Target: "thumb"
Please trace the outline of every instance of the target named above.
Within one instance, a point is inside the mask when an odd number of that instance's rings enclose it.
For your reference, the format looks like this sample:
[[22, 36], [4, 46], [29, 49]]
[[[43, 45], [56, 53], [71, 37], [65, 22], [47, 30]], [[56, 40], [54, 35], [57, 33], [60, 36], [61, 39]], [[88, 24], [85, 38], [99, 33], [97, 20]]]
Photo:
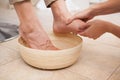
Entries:
[[74, 17], [73, 16], [69, 18], [66, 20], [66, 25], [67, 25], [73, 22], [74, 21]]
[[75, 20], [73, 15], [72, 17], [68, 18], [68, 21], [67, 19], [66, 24], [70, 24], [71, 23]]
[[85, 29], [84, 31], [77, 33], [80, 35], [86, 37], [88, 37], [89, 34], [88, 33]]

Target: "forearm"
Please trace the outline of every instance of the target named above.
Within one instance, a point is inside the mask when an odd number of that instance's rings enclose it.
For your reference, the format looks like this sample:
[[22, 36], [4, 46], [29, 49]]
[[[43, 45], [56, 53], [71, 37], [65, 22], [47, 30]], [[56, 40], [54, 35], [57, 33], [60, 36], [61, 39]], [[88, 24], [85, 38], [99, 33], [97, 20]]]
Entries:
[[112, 29], [111, 33], [120, 38], [120, 26], [116, 26], [116, 28], [114, 25], [113, 31]]
[[120, 0], [111, 0], [101, 3], [96, 4], [90, 7], [89, 9], [91, 9], [91, 14], [95, 16], [100, 15], [110, 14], [113, 13], [120, 12]]

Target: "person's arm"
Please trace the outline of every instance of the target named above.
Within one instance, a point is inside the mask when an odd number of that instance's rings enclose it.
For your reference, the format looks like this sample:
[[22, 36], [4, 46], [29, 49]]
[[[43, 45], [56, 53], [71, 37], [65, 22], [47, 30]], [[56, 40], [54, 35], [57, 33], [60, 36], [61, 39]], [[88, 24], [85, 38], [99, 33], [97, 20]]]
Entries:
[[95, 15], [93, 16], [102, 15], [109, 14], [113, 13], [120, 12], [120, 0], [111, 0], [101, 3], [96, 4], [90, 7], [91, 9], [91, 14]]
[[107, 25], [111, 27], [110, 28], [109, 32], [120, 38], [120, 26], [110, 23]]
[[87, 9], [86, 9], [83, 11], [78, 12], [69, 18], [66, 24], [68, 24], [75, 20], [76, 19], [80, 19], [84, 21], [87, 21], [91, 19], [96, 16], [101, 15], [109, 14], [113, 13], [120, 12], [120, 0], [110, 0], [108, 1], [96, 4], [91, 6]]
[[[30, 48], [38, 49], [47, 50], [55, 50], [58, 48], [54, 47], [54, 46], [51, 42], [47, 34], [44, 30], [36, 14], [33, 6], [31, 2], [29, 1], [31, 0], [23, 0], [25, 1], [20, 1], [13, 3], [14, 6], [18, 16], [20, 23], [19, 29], [20, 35], [22, 38], [27, 44]], [[13, 0], [15, 1], [17, 0]]]
[[83, 36], [95, 39], [99, 38], [100, 36], [107, 32], [111, 33], [116, 36], [120, 38], [120, 26], [116, 25], [106, 21], [100, 20], [91, 20], [93, 21], [88, 21], [87, 23], [89, 26], [83, 31], [79, 33], [82, 37]]

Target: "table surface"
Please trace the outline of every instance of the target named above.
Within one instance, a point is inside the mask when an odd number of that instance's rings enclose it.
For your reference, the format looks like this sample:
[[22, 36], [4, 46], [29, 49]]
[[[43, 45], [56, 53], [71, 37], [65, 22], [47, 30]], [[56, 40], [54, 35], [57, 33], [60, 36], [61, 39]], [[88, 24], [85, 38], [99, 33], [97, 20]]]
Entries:
[[[34, 68], [26, 64], [21, 57], [19, 51], [18, 46], [17, 39], [12, 40], [7, 42], [1, 43], [0, 44], [0, 80], [42, 80], [120, 80], [120, 39], [111, 34], [107, 33], [96, 40], [93, 40], [88, 38], [82, 37], [84, 41], [83, 44], [81, 52], [80, 51], [81, 55], [79, 59], [75, 64], [70, 67], [64, 69], [51, 71], [43, 70]], [[17, 24], [19, 24], [19, 22], [16, 14], [14, 10], [8, 10], [0, 9], [0, 22], [7, 22]], [[48, 31], [48, 30], [52, 30], [52, 21], [53, 21], [51, 12], [49, 10], [48, 12], [44, 11], [37, 11], [39, 18], [40, 18], [45, 30]], [[111, 14], [113, 15], [102, 16], [96, 17], [99, 19], [101, 19], [109, 21], [114, 23], [118, 25], [120, 25], [120, 14]], [[48, 24], [45, 23], [48, 22]]]

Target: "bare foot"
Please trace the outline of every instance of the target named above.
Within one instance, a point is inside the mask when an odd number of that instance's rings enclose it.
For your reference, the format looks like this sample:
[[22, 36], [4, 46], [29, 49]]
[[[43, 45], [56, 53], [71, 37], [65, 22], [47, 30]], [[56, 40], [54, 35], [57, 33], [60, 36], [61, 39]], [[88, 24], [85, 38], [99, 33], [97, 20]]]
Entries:
[[52, 43], [49, 38], [45, 31], [43, 29], [40, 22], [39, 21], [34, 10], [34, 8], [29, 0], [25, 0], [27, 1], [23, 1], [15, 3], [14, 6], [18, 15], [20, 21], [20, 25], [19, 29], [20, 35], [29, 46], [30, 47], [35, 49], [50, 50], [58, 50]]
[[[30, 48], [38, 49], [47, 50], [57, 50], [59, 49], [55, 47], [50, 40], [48, 36], [39, 23], [37, 23], [37, 25], [35, 22], [34, 24], [26, 25], [22, 25], [24, 24], [20, 25], [20, 34], [22, 38]], [[36, 24], [36, 28], [38, 25], [38, 29], [37, 27], [35, 31], [35, 28], [34, 31], [28, 32], [27, 31], [31, 29], [27, 29], [26, 31], [25, 27], [26, 27], [30, 26], [28, 27], [35, 25]]]

